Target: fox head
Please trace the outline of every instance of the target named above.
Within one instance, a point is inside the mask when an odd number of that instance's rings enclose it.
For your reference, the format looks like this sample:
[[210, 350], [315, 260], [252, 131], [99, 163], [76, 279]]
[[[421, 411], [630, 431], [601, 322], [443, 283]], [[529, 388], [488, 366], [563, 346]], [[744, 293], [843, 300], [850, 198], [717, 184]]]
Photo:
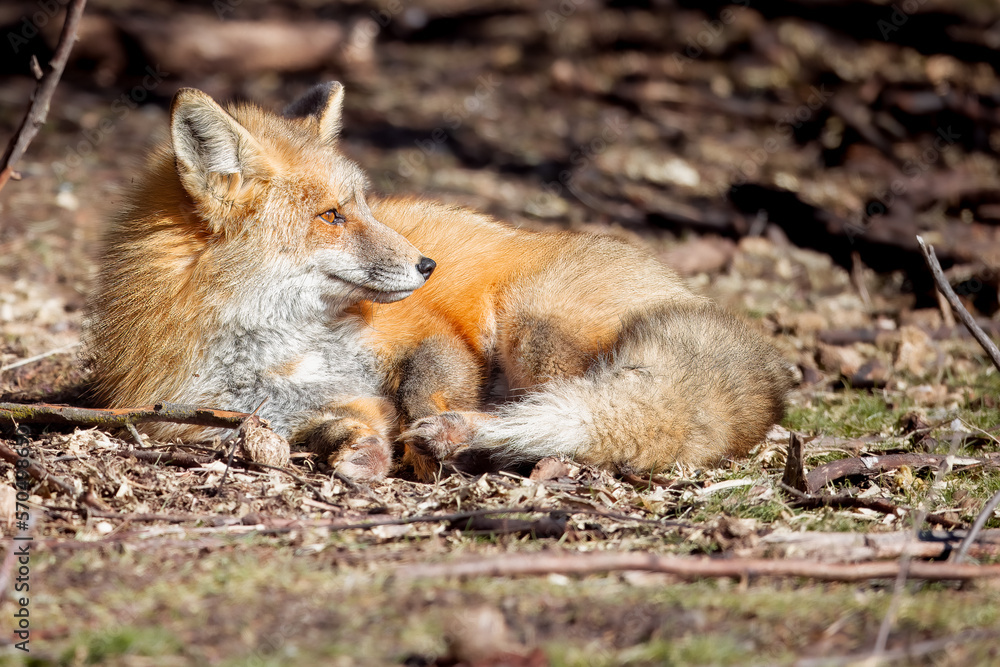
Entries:
[[[216, 266], [223, 268], [249, 266], [261, 271], [270, 270], [284, 283], [315, 292], [344, 306], [362, 301], [389, 302], [405, 298], [427, 280], [435, 266], [401, 235], [375, 219], [365, 199], [367, 180], [361, 169], [337, 150], [344, 91], [342, 84], [333, 82], [315, 87], [279, 116], [250, 105], [235, 105], [226, 110], [200, 90], [185, 88], [176, 93], [171, 109], [171, 143], [177, 175], [191, 202], [191, 215], [210, 240]], [[234, 282], [247, 277], [234, 275]]]

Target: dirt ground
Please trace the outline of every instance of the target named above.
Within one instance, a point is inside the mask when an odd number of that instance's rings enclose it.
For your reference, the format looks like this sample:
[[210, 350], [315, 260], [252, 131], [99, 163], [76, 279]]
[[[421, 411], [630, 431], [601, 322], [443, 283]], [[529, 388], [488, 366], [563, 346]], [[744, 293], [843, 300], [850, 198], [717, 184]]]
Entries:
[[[952, 284], [986, 331], [1000, 332], [1000, 12], [991, 0], [880, 3], [862, 0], [737, 2], [464, 0], [139, 2], [91, 0], [77, 47], [42, 129], [0, 199], [0, 402], [88, 404], [85, 372], [77, 361], [83, 312], [102, 229], [148, 149], [166, 137], [169, 99], [180, 86], [198, 87], [221, 99], [250, 99], [277, 110], [315, 83], [336, 78], [347, 86], [344, 145], [381, 191], [413, 193], [472, 206], [524, 227], [602, 231], [640, 240], [705, 293], [758, 322], [802, 373], [784, 421], [749, 458], [712, 469], [682, 468], [638, 479], [553, 460], [529, 470], [419, 484], [404, 475], [363, 488], [333, 478], [303, 452], [286, 472], [238, 464], [227, 473], [220, 450], [172, 443], [135, 443], [129, 433], [32, 425], [23, 437], [4, 424], [0, 442], [23, 449], [66, 486], [40, 482], [31, 492], [30, 653], [17, 649], [18, 594], [8, 586], [0, 610], [0, 665], [352, 665], [885, 664], [984, 665], [1000, 662], [1000, 579], [825, 581], [824, 570], [844, 563], [901, 561], [901, 537], [923, 529], [913, 561], [946, 561], [1000, 485], [1000, 373], [939, 301], [914, 237], [918, 233], [935, 246]], [[816, 576], [689, 577], [630, 569], [584, 575], [555, 571], [538, 576], [416, 576], [424, 566], [598, 554], [647, 553], [672, 558], [811, 560]], [[61, 19], [58, 4], [38, 1], [0, 6], [0, 139], [15, 132], [34, 86], [27, 58], [48, 62]], [[802, 436], [810, 499], [781, 487], [790, 432]], [[982, 565], [1000, 564], [1000, 512], [993, 511], [969, 556]], [[0, 530], [17, 534], [13, 465], [0, 461]]]

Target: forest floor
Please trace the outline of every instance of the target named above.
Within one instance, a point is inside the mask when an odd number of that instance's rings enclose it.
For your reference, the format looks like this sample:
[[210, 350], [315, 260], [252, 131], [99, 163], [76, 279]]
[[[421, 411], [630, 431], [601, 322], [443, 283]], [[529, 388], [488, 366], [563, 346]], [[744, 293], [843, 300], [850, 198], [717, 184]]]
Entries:
[[[920, 232], [935, 248], [968, 309], [996, 336], [1000, 274], [1000, 16], [988, 1], [927, 0], [911, 11], [871, 2], [621, 3], [440, 0], [322, 4], [307, 2], [138, 3], [94, 0], [88, 6], [86, 28], [43, 128], [0, 200], [0, 401], [84, 404], [86, 376], [77, 359], [84, 307], [104, 225], [148, 150], [166, 136], [169, 99], [181, 85], [278, 109], [316, 82], [337, 78], [347, 86], [343, 145], [381, 191], [414, 193], [478, 208], [525, 228], [603, 231], [643, 242], [705, 294], [756, 321], [802, 373], [784, 421], [750, 457], [707, 470], [678, 467], [641, 479], [548, 459], [533, 470], [417, 483], [403, 475], [365, 487], [347, 486], [300, 453], [287, 472], [239, 466], [226, 473], [221, 451], [168, 443], [136, 444], [126, 432], [32, 426], [24, 438], [0, 434], [74, 489], [72, 495], [41, 483], [31, 495], [30, 654], [16, 649], [17, 592], [0, 603], [0, 664], [216, 665], [381, 664], [442, 665], [876, 664], [987, 665], [1000, 660], [1000, 581], [885, 575], [837, 582], [842, 564], [959, 565], [949, 558], [1000, 484], [1000, 373], [938, 300], [914, 238]], [[45, 57], [44, 29], [0, 68], [0, 138], [14, 133], [33, 88], [23, 58], [33, 48]], [[579, 575], [571, 564], [602, 554], [657, 554], [663, 564], [712, 562], [732, 566], [726, 577], [624, 566]], [[791, 433], [801, 439], [809, 486], [797, 495], [781, 486]], [[993, 512], [968, 556], [984, 565], [1000, 563], [1000, 512]], [[15, 534], [14, 467], [0, 461], [0, 531]], [[22, 34], [42, 4], [12, 2], [0, 9], [1, 34]], [[530, 576], [492, 576], [495, 569], [556, 556], [548, 571]], [[763, 573], [759, 559], [812, 569]], [[472, 568], [460, 578], [434, 568]]]

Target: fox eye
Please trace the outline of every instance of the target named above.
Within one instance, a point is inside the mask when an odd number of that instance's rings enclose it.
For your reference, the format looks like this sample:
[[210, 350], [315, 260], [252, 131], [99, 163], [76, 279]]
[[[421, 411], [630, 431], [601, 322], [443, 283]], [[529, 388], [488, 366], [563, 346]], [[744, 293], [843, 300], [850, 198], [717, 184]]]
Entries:
[[333, 225], [343, 223], [346, 221], [343, 215], [335, 209], [330, 209], [316, 216], [326, 223]]

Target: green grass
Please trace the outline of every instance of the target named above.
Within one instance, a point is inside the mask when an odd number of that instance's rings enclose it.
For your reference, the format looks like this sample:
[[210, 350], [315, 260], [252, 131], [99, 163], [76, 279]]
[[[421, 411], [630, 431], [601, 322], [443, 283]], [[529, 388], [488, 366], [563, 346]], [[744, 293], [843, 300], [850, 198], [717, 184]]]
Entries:
[[[904, 415], [915, 410], [924, 414], [930, 423], [943, 423], [943, 427], [949, 427], [949, 422], [957, 418], [973, 429], [977, 428], [986, 430], [1000, 426], [1000, 407], [991, 407], [976, 401], [953, 408], [932, 407], [922, 408], [900, 394], [893, 394], [892, 403], [887, 402], [880, 393], [848, 389], [841, 392], [824, 394], [812, 398], [803, 404], [789, 406], [783, 425], [790, 430], [810, 434], [854, 438], [868, 435], [890, 437], [899, 433], [899, 422]], [[994, 394], [990, 394], [991, 388], [980, 389], [980, 395], [1000, 396], [1000, 385]], [[1000, 383], [990, 380], [990, 386]], [[994, 437], [1000, 437], [1000, 433], [993, 433]]]
[[846, 437], [858, 437], [866, 435], [892, 435], [899, 420], [912, 406], [906, 403], [891, 407], [880, 395], [858, 390], [846, 390], [839, 393], [825, 395], [821, 398], [813, 398], [807, 404], [790, 406], [783, 423], [786, 428], [798, 432]]
[[149, 627], [119, 627], [104, 631], [97, 630], [86, 633], [80, 637], [76, 644], [64, 652], [61, 660], [62, 664], [108, 664], [116, 659], [131, 656], [151, 657], [177, 655], [181, 652], [183, 643], [171, 633], [161, 628]]

